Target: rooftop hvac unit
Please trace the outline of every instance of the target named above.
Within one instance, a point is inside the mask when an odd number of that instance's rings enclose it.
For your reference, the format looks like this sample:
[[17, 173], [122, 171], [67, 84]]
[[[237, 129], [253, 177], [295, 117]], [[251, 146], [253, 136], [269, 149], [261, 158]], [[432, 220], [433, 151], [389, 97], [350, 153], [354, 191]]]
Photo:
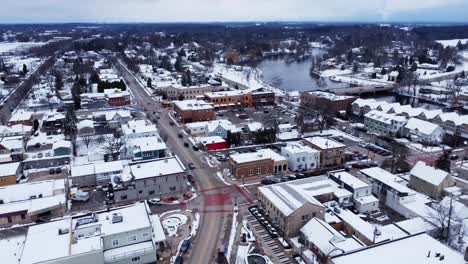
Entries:
[[123, 216], [119, 214], [115, 213], [112, 216], [112, 221], [113, 225], [115, 223], [119, 223], [123, 221]]

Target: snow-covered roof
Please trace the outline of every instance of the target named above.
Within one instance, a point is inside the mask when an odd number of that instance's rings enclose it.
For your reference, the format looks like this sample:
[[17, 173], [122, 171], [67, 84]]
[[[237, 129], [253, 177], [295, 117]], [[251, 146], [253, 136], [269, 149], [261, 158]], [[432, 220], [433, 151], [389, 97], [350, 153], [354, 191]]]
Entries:
[[374, 167], [372, 168], [362, 169], [361, 172], [362, 173], [373, 180], [377, 181], [386, 185], [394, 190], [395, 190], [401, 193], [413, 194], [415, 192], [406, 186], [399, 183], [403, 181], [402, 180], [402, 179], [395, 175], [389, 172], [378, 167]]
[[150, 133], [156, 133], [158, 130], [155, 124], [147, 124], [145, 120], [132, 120], [128, 122], [128, 123], [121, 126], [122, 132], [125, 135], [137, 134]]
[[403, 116], [401, 116], [394, 114], [389, 114], [385, 112], [376, 110], [372, 110], [366, 114], [365, 115], [366, 118], [368, 118], [382, 122], [387, 124], [391, 124], [393, 122], [391, 121], [398, 122], [405, 122], [406, 120], [407, 119]]
[[338, 172], [334, 172], [330, 173], [330, 177], [331, 175], [333, 179], [339, 183], [343, 182], [345, 184], [353, 188], [353, 189], [357, 189], [369, 187], [370, 185], [361, 180], [356, 177], [345, 171], [336, 171]]
[[26, 235], [19, 235], [17, 236], [13, 236], [9, 237], [6, 239], [0, 239], [0, 248], [3, 250], [0, 250], [0, 258], [4, 263], [15, 264], [19, 264], [19, 255], [20, 257], [23, 250], [23, 246], [26, 239]]
[[287, 182], [259, 187], [258, 190], [285, 215], [287, 216], [307, 203], [309, 203], [323, 207], [323, 205], [314, 197], [326, 194], [335, 193], [339, 191], [345, 192], [349, 195], [351, 195], [348, 191], [339, 188], [335, 183], [324, 176], [318, 176]]
[[114, 161], [98, 163], [88, 164], [73, 166], [71, 168], [71, 177], [76, 177], [92, 175], [99, 174], [117, 172], [121, 172], [123, 169], [123, 164], [121, 160], [117, 160], [119, 161]]
[[4, 137], [0, 139], [0, 145], [9, 150], [16, 150], [23, 149], [24, 142], [22, 136], [16, 136], [14, 137]]
[[251, 132], [255, 132], [263, 128], [263, 124], [259, 122], [249, 122], [247, 125], [249, 131]]
[[187, 111], [192, 110], [196, 111], [201, 110], [209, 110], [214, 109], [212, 105], [212, 104], [202, 100], [184, 100], [182, 101], [174, 101], [174, 105], [183, 111]]
[[179, 173], [185, 172], [185, 168], [177, 156], [172, 156], [174, 157], [170, 157], [138, 163], [130, 165], [130, 171], [131, 175], [124, 175], [123, 180], [126, 181], [131, 180], [132, 175], [136, 180], [155, 177], [159, 177]]
[[[360, 216], [355, 214], [347, 209], [340, 209], [339, 213], [335, 212], [337, 217], [341, 219], [344, 222], [351, 226], [353, 230], [362, 234], [368, 241], [373, 241], [374, 237], [375, 227], [374, 225], [368, 222], [363, 220]], [[377, 243], [385, 241], [391, 238], [386, 235], [387, 234], [381, 233], [382, 234], [375, 237], [375, 242]]]
[[51, 180], [18, 184], [0, 187], [0, 198], [3, 202], [0, 206], [0, 214], [4, 214], [15, 213], [24, 211], [29, 213], [38, 212], [61, 205], [65, 206], [66, 197], [65, 190], [65, 182], [62, 178], [61, 180]]
[[310, 137], [303, 139], [310, 143], [314, 146], [322, 150], [329, 149], [339, 148], [343, 148], [347, 146], [339, 142], [323, 137], [317, 137], [319, 136], [315, 137]]
[[425, 181], [426, 182], [437, 186], [439, 185], [447, 178], [448, 174], [447, 172], [427, 165], [422, 161], [418, 161], [415, 166], [414, 166], [410, 172], [411, 177], [415, 177]]
[[248, 92], [240, 90], [233, 90], [231, 91], [225, 91], [209, 92], [205, 93], [205, 97], [206, 96], [210, 98], [222, 97], [231, 96], [240, 96], [248, 93]]
[[28, 133], [31, 132], [32, 128], [32, 126], [28, 126], [21, 124], [15, 124], [17, 125], [7, 126], [0, 126], [0, 135], [20, 134]]
[[126, 141], [125, 145], [130, 148], [133, 147], [139, 147], [141, 152], [142, 151], [144, 152], [147, 151], [163, 150], [167, 149], [167, 145], [162, 141], [160, 137], [156, 136], [151, 136], [149, 137], [131, 138]]
[[417, 234], [422, 232], [426, 232], [434, 230], [436, 227], [422, 218], [420, 217], [414, 217], [416, 218], [412, 218], [398, 222], [392, 224], [395, 225], [409, 234], [414, 235], [412, 234]]
[[19, 166], [22, 164], [19, 162], [15, 162], [11, 163], [6, 163], [0, 164], [0, 177], [16, 175], [17, 170], [18, 172]]
[[[344, 255], [333, 257], [332, 256], [331, 263], [336, 264], [347, 264], [351, 263], [368, 264], [374, 264], [377, 262], [380, 264], [409, 263], [414, 264], [430, 264], [434, 263], [443, 264], [460, 264], [464, 263], [463, 256], [459, 253], [424, 233], [416, 235], [394, 240], [371, 247], [369, 247]], [[441, 260], [441, 255], [444, 258]]]
[[[307, 241], [312, 243], [324, 254], [332, 256], [346, 252], [354, 250], [359, 249], [365, 246], [363, 243], [353, 238], [345, 238], [341, 233], [325, 222], [317, 218], [313, 218], [305, 224], [300, 230], [304, 237]], [[336, 251], [335, 249], [338, 248], [342, 250]]]
[[28, 112], [24, 111], [21, 110], [21, 111], [14, 112], [11, 117], [9, 121], [12, 122], [23, 121], [27, 120], [31, 120], [32, 118], [33, 113], [32, 112]]
[[217, 143], [226, 142], [222, 137], [218, 136], [210, 136], [206, 137], [199, 137], [197, 140], [203, 145], [211, 144], [213, 143]]
[[80, 121], [77, 125], [77, 129], [80, 130], [84, 128], [94, 128], [94, 121], [90, 120], [84, 120]]
[[231, 159], [240, 164], [240, 163], [244, 163], [258, 161], [260, 160], [271, 159], [276, 162], [281, 161], [287, 161], [287, 159], [281, 155], [277, 153], [271, 149], [260, 149], [259, 151], [253, 152], [235, 154], [230, 156]]
[[290, 142], [292, 143], [288, 143], [286, 146], [282, 147], [282, 152], [283, 150], [289, 153], [297, 154], [304, 153], [317, 153], [321, 152], [308, 146], [303, 144], [302, 142]]

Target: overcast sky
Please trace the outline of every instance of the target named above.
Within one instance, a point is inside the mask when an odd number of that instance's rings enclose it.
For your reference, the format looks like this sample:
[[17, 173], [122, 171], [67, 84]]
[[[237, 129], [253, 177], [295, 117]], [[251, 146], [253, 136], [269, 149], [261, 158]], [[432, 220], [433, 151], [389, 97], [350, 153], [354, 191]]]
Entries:
[[468, 0], [0, 0], [0, 23], [69, 22], [201, 22], [224, 21], [364, 21], [457, 22], [468, 22]]

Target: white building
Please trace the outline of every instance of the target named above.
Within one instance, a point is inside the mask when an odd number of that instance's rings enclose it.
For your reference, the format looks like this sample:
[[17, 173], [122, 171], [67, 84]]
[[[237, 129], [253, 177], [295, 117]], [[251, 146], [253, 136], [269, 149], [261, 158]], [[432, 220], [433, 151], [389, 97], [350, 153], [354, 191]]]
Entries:
[[[153, 263], [157, 261], [156, 256], [160, 243], [165, 241], [165, 236], [158, 217], [152, 217], [149, 213], [149, 209], [145, 203], [138, 203], [130, 206], [113, 210], [98, 212], [76, 217], [69, 217], [43, 224], [30, 226], [26, 235], [14, 237], [13, 243], [22, 243], [22, 247], [14, 247], [5, 239], [0, 241], [6, 247], [0, 253], [0, 258], [9, 260], [8, 264], [30, 264], [47, 263], [60, 264], [83, 263], [114, 263], [118, 264], [135, 263]], [[10, 256], [16, 252], [16, 259]]]
[[290, 171], [301, 171], [318, 169], [320, 166], [320, 151], [317, 150], [305, 145], [300, 142], [294, 142], [292, 143], [288, 143], [287, 146], [281, 148], [281, 155], [288, 159], [288, 166]]
[[403, 126], [406, 124], [407, 120], [405, 117], [392, 114], [388, 114], [384, 112], [376, 110], [372, 110], [364, 116], [364, 122], [366, 127], [370, 132], [388, 136], [394, 136], [399, 133]]
[[128, 123], [121, 126], [122, 133], [124, 137], [126, 140], [134, 138], [147, 137], [159, 136], [157, 127], [153, 124], [147, 124], [145, 120], [132, 120], [128, 122]]
[[436, 124], [426, 121], [415, 118], [410, 118], [404, 127], [403, 131], [403, 135], [410, 138], [413, 141], [422, 143], [427, 144], [435, 145], [441, 143], [444, 135], [444, 131], [443, 128]]
[[334, 171], [328, 173], [330, 179], [334, 180], [339, 185], [343, 188], [349, 191], [353, 194], [353, 202], [356, 209], [361, 213], [368, 213], [378, 211], [379, 200], [372, 195], [372, 186], [369, 184], [344, 171]]
[[239, 132], [235, 125], [232, 124], [229, 120], [223, 119], [217, 120], [205, 121], [189, 123], [185, 124], [187, 132], [194, 137], [215, 136], [219, 136], [223, 138], [227, 138], [227, 131], [235, 132]]
[[117, 160], [119, 161], [115, 161], [100, 163], [71, 166], [71, 178], [73, 185], [80, 187], [102, 185], [106, 185], [110, 182], [110, 178], [115, 175], [121, 175], [123, 171], [123, 165], [121, 160]]

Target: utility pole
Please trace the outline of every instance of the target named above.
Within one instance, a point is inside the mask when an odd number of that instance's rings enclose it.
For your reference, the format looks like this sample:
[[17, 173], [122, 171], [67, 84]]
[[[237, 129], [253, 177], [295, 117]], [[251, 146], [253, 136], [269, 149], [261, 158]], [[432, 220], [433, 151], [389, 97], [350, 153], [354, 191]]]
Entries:
[[450, 244], [450, 231], [451, 221], [453, 206], [453, 200], [452, 196], [450, 196], [450, 200], [449, 213], [448, 217], [447, 232], [447, 236], [446, 240], [449, 246]]

